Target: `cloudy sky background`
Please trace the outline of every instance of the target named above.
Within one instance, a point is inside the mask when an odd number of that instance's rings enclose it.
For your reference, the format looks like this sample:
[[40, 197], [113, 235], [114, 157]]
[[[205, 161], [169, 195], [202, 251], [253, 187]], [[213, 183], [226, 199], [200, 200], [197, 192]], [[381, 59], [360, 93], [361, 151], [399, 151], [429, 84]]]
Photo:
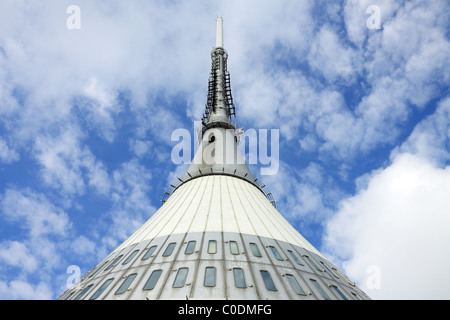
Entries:
[[[54, 299], [67, 289], [68, 266], [77, 266], [85, 274], [155, 213], [171, 179], [184, 170], [170, 162], [172, 132], [181, 127], [193, 132], [193, 121], [198, 121], [204, 109], [217, 16], [224, 16], [225, 43], [238, 122], [245, 129], [280, 129], [279, 171], [276, 175], [260, 177], [273, 193], [280, 212], [308, 239], [374, 299], [450, 299], [449, 249], [450, 245], [450, 9], [449, 1], [260, 1], [49, 1], [1, 0], [0, 5], [0, 299]], [[67, 8], [74, 3], [81, 9], [81, 29], [67, 28]], [[381, 9], [381, 29], [367, 28], [371, 4]], [[258, 164], [252, 168], [259, 177]]]

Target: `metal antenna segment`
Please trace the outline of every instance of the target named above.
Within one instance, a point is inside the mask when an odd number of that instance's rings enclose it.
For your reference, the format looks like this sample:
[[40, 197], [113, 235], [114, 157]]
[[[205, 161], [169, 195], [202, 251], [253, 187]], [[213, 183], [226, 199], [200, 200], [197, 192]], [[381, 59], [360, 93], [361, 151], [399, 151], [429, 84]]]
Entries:
[[202, 122], [203, 126], [202, 130], [203, 134], [208, 128], [221, 127], [227, 129], [235, 129], [235, 126], [232, 125], [231, 116], [235, 116], [235, 108], [231, 92], [231, 88], [230, 75], [227, 69], [228, 52], [223, 47], [223, 20], [220, 16], [216, 21], [216, 45], [211, 54], [211, 71], [208, 83], [208, 95], [204, 114], [202, 118]]

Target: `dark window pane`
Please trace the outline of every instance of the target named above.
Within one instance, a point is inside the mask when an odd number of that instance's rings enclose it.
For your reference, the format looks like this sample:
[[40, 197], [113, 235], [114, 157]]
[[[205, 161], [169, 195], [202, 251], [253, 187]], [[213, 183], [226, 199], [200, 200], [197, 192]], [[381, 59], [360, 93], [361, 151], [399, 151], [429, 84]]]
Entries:
[[288, 250], [289, 253], [296, 263], [300, 265], [303, 265], [296, 255], [290, 250]]
[[250, 243], [251, 248], [254, 255], [254, 256], [258, 257], [262, 257], [262, 256], [257, 245], [254, 243]]
[[270, 248], [274, 256], [277, 260], [283, 261], [283, 259], [280, 255], [275, 247], [271, 246], [270, 247]]
[[211, 254], [215, 254], [217, 251], [217, 244], [216, 240], [210, 240], [208, 244], [208, 253]]
[[145, 285], [143, 289], [146, 290], [153, 290], [156, 284], [159, 279], [160, 275], [162, 274], [162, 270], [156, 270], [154, 271], [153, 271]]
[[243, 270], [240, 268], [235, 268], [233, 269], [235, 285], [238, 288], [246, 288], [246, 285]]
[[114, 279], [115, 278], [111, 278], [106, 281], [105, 282], [97, 291], [90, 299], [91, 300], [97, 299], [106, 289], [111, 283]]
[[323, 271], [323, 270], [319, 268], [316, 264], [310, 257], [305, 255], [304, 257], [311, 263], [312, 266], [313, 264], [314, 268], [315, 268], [319, 271]]
[[124, 255], [119, 255], [105, 270], [105, 271], [110, 269], [114, 267], [123, 256]]
[[188, 272], [188, 268], [180, 268], [177, 273], [177, 275], [174, 281], [173, 286], [175, 288], [179, 288], [184, 287], [186, 279]]
[[78, 300], [82, 298], [93, 286], [94, 285], [90, 285], [84, 289], [74, 300]]
[[344, 300], [348, 300], [348, 299], [342, 292], [338, 287], [333, 285], [332, 287]]
[[216, 284], [216, 268], [214, 267], [208, 267], [205, 269], [205, 273], [204, 286], [209, 287], [214, 287]]
[[268, 271], [261, 270], [260, 272], [265, 284], [266, 288], [267, 289], [271, 291], [277, 291], [277, 290], [270, 275]]
[[167, 247], [164, 253], [163, 252], [163, 257], [166, 257], [171, 255], [176, 245], [176, 243], [170, 243]]
[[152, 247], [148, 249], [147, 253], [143, 256], [142, 260], [146, 260], [150, 258], [150, 257], [153, 253], [157, 247], [158, 246], [152, 246]]
[[313, 279], [310, 279], [311, 282], [316, 288], [320, 293], [324, 299], [328, 300], [332, 300], [331, 299], [328, 295], [323, 289], [317, 281]]
[[189, 241], [186, 247], [185, 254], [188, 255], [193, 253], [195, 249], [196, 241]]
[[230, 248], [230, 250], [233, 255], [235, 255], [239, 254], [238, 245], [236, 241], [231, 241], [229, 242]]
[[115, 293], [115, 295], [118, 295], [124, 293], [128, 288], [131, 284], [137, 275], [136, 273], [129, 275], [125, 280], [120, 287]]
[[293, 275], [286, 275], [292, 287], [296, 293], [301, 295], [305, 295], [305, 293], [298, 282]]
[[136, 250], [134, 251], [130, 254], [130, 255], [123, 263], [123, 265], [125, 265], [129, 263], [136, 255], [140, 250]]

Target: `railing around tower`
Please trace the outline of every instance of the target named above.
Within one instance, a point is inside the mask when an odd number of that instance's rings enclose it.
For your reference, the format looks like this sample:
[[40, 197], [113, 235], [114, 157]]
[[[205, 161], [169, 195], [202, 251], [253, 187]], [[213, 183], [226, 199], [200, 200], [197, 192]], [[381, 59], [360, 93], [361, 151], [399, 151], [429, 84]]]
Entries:
[[230, 176], [242, 179], [252, 184], [258, 188], [265, 196], [276, 209], [276, 203], [271, 192], [268, 190], [267, 186], [257, 179], [252, 179], [249, 177], [247, 172], [241, 172], [237, 169], [233, 170], [227, 169], [223, 167], [222, 169], [216, 169], [210, 168], [201, 170], [199, 168], [198, 172], [192, 173], [187, 172], [182, 178], [178, 177], [174, 182], [169, 185], [171, 189], [165, 192], [162, 201], [163, 206], [168, 199], [180, 186], [189, 181], [203, 176], [214, 175], [223, 175]]

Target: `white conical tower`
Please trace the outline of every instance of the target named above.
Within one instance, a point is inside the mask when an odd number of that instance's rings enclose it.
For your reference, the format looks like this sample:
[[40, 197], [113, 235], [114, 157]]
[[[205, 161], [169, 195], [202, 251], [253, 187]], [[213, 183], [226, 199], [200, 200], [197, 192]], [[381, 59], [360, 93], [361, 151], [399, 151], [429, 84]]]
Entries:
[[274, 202], [261, 183], [253, 176], [240, 153], [231, 118], [235, 110], [231, 94], [230, 78], [227, 68], [227, 53], [223, 47], [222, 18], [217, 18], [216, 45], [211, 54], [212, 64], [206, 108], [202, 121], [200, 146], [187, 172], [172, 188], [162, 206], [151, 218], [123, 243], [83, 277], [78, 283], [61, 295], [59, 299], [276, 299], [370, 299], [367, 295], [363, 292], [292, 227], [275, 208]]

